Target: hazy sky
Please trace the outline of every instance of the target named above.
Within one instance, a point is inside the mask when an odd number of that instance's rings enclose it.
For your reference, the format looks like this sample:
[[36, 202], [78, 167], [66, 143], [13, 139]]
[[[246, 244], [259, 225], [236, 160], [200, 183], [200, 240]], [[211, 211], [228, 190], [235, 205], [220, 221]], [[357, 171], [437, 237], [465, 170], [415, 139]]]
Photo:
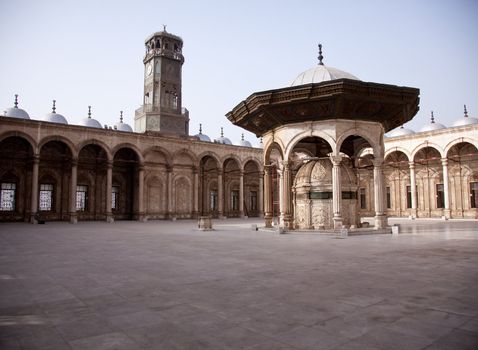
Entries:
[[[134, 111], [142, 104], [144, 39], [167, 24], [167, 30], [184, 39], [183, 104], [190, 112], [190, 134], [197, 134], [199, 122], [203, 124], [203, 132], [213, 138], [219, 136], [220, 126], [224, 126], [226, 136], [237, 142], [242, 131], [227, 120], [224, 115], [253, 92], [287, 86], [298, 74], [317, 64], [317, 43], [323, 43], [325, 64], [352, 73], [364, 81], [410, 86], [420, 88], [420, 112], [407, 126], [417, 130], [427, 121], [432, 109], [437, 120], [447, 126], [463, 115], [463, 104], [467, 104], [470, 116], [478, 117], [478, 0], [393, 1], [258, 1], [181, 1], [177, 0], [135, 1], [48, 1], [0, 0], [0, 108], [12, 107], [14, 93], [20, 94], [20, 107], [25, 109], [33, 119], [42, 119], [51, 109], [51, 99], [57, 99], [57, 112], [66, 116], [71, 125], [87, 116], [87, 106], [92, 105], [93, 116], [103, 124], [111, 125], [117, 122], [120, 110], [124, 111], [126, 122], [133, 126]], [[246, 138], [256, 144], [256, 137], [246, 131]]]

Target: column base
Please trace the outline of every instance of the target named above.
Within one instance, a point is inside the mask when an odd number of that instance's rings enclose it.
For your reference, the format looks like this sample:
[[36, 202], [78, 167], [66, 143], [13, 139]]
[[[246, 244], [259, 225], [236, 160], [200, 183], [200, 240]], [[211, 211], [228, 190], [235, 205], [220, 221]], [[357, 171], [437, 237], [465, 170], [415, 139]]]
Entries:
[[451, 219], [451, 210], [449, 209], [444, 209], [443, 213], [443, 217], [441, 217], [445, 220]]
[[71, 224], [77, 224], [78, 222], [78, 218], [76, 213], [70, 213], [70, 220], [69, 220]]
[[34, 224], [38, 224], [38, 220], [36, 218], [36, 214], [33, 214], [33, 212], [30, 216], [29, 223]]
[[380, 214], [382, 215], [376, 215], [374, 219], [375, 219], [375, 229], [382, 229], [387, 227], [388, 225], [388, 219], [386, 215]]
[[265, 227], [270, 228], [272, 228], [272, 216], [269, 215], [271, 214], [267, 214], [264, 216], [265, 226]]
[[109, 223], [114, 223], [114, 217], [111, 213], [107, 213], [109, 214], [106, 214], [106, 222]]
[[335, 216], [334, 215], [333, 220], [334, 229], [341, 229], [343, 227], [342, 218], [341, 216]]
[[415, 209], [411, 209], [410, 211], [410, 215], [412, 219], [414, 219], [418, 217], [418, 211], [415, 207]]
[[292, 230], [294, 229], [293, 222], [293, 218], [289, 215], [281, 215], [280, 222], [280, 227], [282, 227], [288, 230]]
[[136, 220], [142, 222], [146, 222], [148, 218], [147, 217], [144, 213], [138, 213], [136, 216]]

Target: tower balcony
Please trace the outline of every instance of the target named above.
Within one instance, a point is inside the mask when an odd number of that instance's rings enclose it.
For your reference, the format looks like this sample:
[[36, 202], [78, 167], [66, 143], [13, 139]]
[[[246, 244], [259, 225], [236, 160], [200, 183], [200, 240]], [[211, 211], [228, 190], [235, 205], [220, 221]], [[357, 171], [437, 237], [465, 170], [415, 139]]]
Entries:
[[182, 62], [180, 63], [184, 63], [184, 57], [181, 52], [177, 52], [170, 49], [156, 48], [152, 49], [149, 49], [146, 53], [144, 57], [143, 62], [145, 63], [151, 59], [152, 57], [157, 56], [167, 57]]

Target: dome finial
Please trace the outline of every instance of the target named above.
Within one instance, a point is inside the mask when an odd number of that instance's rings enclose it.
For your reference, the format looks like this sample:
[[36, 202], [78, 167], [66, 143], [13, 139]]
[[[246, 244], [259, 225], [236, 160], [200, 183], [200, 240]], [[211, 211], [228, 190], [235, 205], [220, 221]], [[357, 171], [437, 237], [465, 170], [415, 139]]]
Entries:
[[91, 106], [88, 106], [88, 119], [91, 119]]
[[53, 100], [52, 111], [52, 113], [56, 113], [56, 100]]
[[431, 111], [431, 123], [435, 123], [435, 120], [433, 111]]
[[400, 128], [400, 129], [404, 129], [403, 123]]
[[165, 32], [167, 32], [166, 29], [167, 25], [163, 24], [163, 32], [167, 33]]
[[263, 138], [261, 135], [260, 139], [260, 143], [262, 146], [263, 142]]
[[324, 57], [323, 58], [322, 51], [322, 44], [319, 43], [318, 45], [319, 51], [319, 55], [318, 57], [319, 61], [319, 65], [324, 65], [322, 61]]
[[224, 135], [223, 131], [223, 127], [221, 127], [221, 137], [225, 136]]
[[120, 111], [120, 123], [123, 123], [123, 111]]
[[241, 141], [244, 141], [244, 133], [242, 133], [241, 136]]
[[465, 103], [464, 108], [464, 117], [467, 118], [468, 117], [466, 105]]
[[200, 122], [199, 127], [199, 133], [201, 136], [202, 132], [202, 125]]
[[14, 108], [18, 108], [18, 94], [13, 95], [15, 96], [14, 104]]

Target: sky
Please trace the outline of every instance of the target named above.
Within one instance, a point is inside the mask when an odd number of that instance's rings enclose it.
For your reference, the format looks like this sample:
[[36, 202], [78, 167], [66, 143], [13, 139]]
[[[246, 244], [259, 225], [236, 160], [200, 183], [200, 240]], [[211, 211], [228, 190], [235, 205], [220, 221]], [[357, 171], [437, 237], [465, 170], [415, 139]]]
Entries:
[[219, 137], [220, 127], [224, 127], [224, 134], [234, 142], [240, 140], [242, 131], [253, 144], [259, 143], [255, 136], [231, 124], [224, 115], [254, 92], [288, 86], [297, 75], [317, 64], [317, 44], [322, 42], [325, 65], [346, 71], [366, 81], [420, 88], [420, 112], [405, 126], [417, 131], [428, 121], [432, 110], [437, 121], [449, 127], [463, 115], [463, 104], [467, 105], [470, 116], [478, 117], [478, 0], [321, 1], [282, 0], [198, 1], [165, 0], [145, 1], [98, 1], [0, 0], [0, 106], [2, 110], [13, 106], [14, 94], [19, 94], [20, 107], [26, 110], [32, 119], [41, 119], [51, 111], [52, 99], [57, 100], [57, 112], [65, 116], [70, 124], [76, 124], [87, 115], [90, 104], [94, 118], [102, 124], [112, 125], [118, 121], [120, 109], [124, 111], [125, 122], [134, 125], [134, 111], [142, 104], [144, 67], [142, 62], [146, 37], [167, 25], [167, 31], [183, 37], [185, 62], [183, 66], [183, 104], [190, 112], [190, 134], [197, 134], [200, 122], [204, 133], [213, 138]]

